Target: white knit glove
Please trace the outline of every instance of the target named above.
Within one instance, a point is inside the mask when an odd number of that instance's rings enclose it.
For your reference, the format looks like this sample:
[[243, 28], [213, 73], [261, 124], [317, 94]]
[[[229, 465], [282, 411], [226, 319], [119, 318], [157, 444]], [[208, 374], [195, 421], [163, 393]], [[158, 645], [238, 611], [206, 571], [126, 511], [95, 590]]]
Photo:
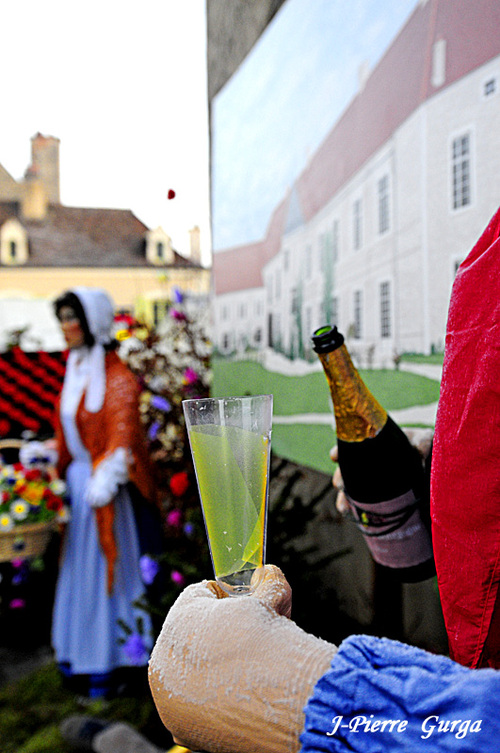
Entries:
[[222, 753], [295, 753], [300, 747], [299, 738], [304, 722], [303, 709], [317, 680], [327, 671], [337, 650], [335, 646], [306, 633], [288, 618], [291, 605], [291, 589], [279, 568], [267, 565], [263, 581], [251, 596], [228, 597], [213, 580], [186, 587], [169, 612], [151, 657], [149, 670], [150, 684], [154, 700], [161, 718], [178, 743], [191, 749]]
[[129, 480], [127, 460], [127, 451], [123, 448], [119, 448], [101, 462], [89, 480], [85, 492], [85, 498], [88, 504], [93, 508], [103, 507], [111, 502], [116, 496], [120, 485], [124, 484]]

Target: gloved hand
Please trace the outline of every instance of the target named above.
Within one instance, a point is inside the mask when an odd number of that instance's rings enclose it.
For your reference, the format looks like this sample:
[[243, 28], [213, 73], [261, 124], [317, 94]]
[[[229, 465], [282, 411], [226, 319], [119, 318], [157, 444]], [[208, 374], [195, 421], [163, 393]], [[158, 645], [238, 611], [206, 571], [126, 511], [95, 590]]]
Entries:
[[88, 504], [93, 508], [97, 508], [102, 507], [110, 503], [116, 495], [121, 484], [125, 484], [128, 480], [127, 451], [123, 448], [118, 448], [100, 463], [89, 480], [85, 492], [85, 498]]
[[152, 654], [149, 669], [150, 686], [160, 717], [177, 742], [192, 749], [221, 753], [295, 753], [300, 747], [299, 738], [304, 722], [303, 710], [316, 682], [328, 669], [337, 649], [334, 645], [306, 633], [288, 618], [291, 606], [291, 590], [280, 569], [267, 564], [264, 579], [251, 596], [228, 597], [212, 580], [186, 587], [169, 612]]

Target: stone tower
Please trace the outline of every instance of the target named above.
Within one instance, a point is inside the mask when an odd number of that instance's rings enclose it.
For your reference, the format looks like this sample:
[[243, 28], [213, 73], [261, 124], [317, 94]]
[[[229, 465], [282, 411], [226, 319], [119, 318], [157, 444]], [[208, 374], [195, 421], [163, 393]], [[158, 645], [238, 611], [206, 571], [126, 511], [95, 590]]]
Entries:
[[45, 187], [49, 203], [60, 203], [59, 151], [60, 139], [50, 136], [43, 136], [40, 132], [31, 138], [32, 168]]

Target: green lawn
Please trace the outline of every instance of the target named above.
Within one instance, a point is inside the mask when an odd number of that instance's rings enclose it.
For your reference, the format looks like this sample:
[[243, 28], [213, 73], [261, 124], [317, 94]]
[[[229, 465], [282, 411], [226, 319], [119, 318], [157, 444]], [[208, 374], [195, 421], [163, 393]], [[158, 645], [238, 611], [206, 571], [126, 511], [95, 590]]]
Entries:
[[[288, 416], [304, 413], [331, 413], [329, 392], [324, 374], [320, 371], [303, 376], [291, 377], [267, 371], [259, 364], [252, 361], [232, 361], [221, 359], [213, 359], [213, 382], [211, 394], [215, 397], [270, 393], [274, 396], [274, 416]], [[277, 455], [326, 473], [331, 473], [333, 469], [328, 450], [335, 444], [334, 422], [330, 425], [300, 424], [280, 424], [275, 422], [273, 426], [272, 443], [273, 450]], [[424, 405], [436, 402], [439, 396], [439, 383], [431, 379], [406, 372], [391, 370], [361, 370], [360, 374], [369, 388], [385, 408], [389, 411], [407, 408], [416, 405]]]

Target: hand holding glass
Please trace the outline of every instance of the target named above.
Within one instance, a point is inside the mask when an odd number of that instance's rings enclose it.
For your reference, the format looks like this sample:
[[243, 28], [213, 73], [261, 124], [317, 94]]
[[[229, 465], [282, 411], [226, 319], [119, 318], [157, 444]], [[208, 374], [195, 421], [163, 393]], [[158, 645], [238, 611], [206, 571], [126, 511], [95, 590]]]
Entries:
[[214, 570], [217, 581], [229, 595], [243, 595], [253, 591], [263, 576], [266, 531], [272, 407], [272, 394], [259, 396], [197, 399], [182, 401]]

